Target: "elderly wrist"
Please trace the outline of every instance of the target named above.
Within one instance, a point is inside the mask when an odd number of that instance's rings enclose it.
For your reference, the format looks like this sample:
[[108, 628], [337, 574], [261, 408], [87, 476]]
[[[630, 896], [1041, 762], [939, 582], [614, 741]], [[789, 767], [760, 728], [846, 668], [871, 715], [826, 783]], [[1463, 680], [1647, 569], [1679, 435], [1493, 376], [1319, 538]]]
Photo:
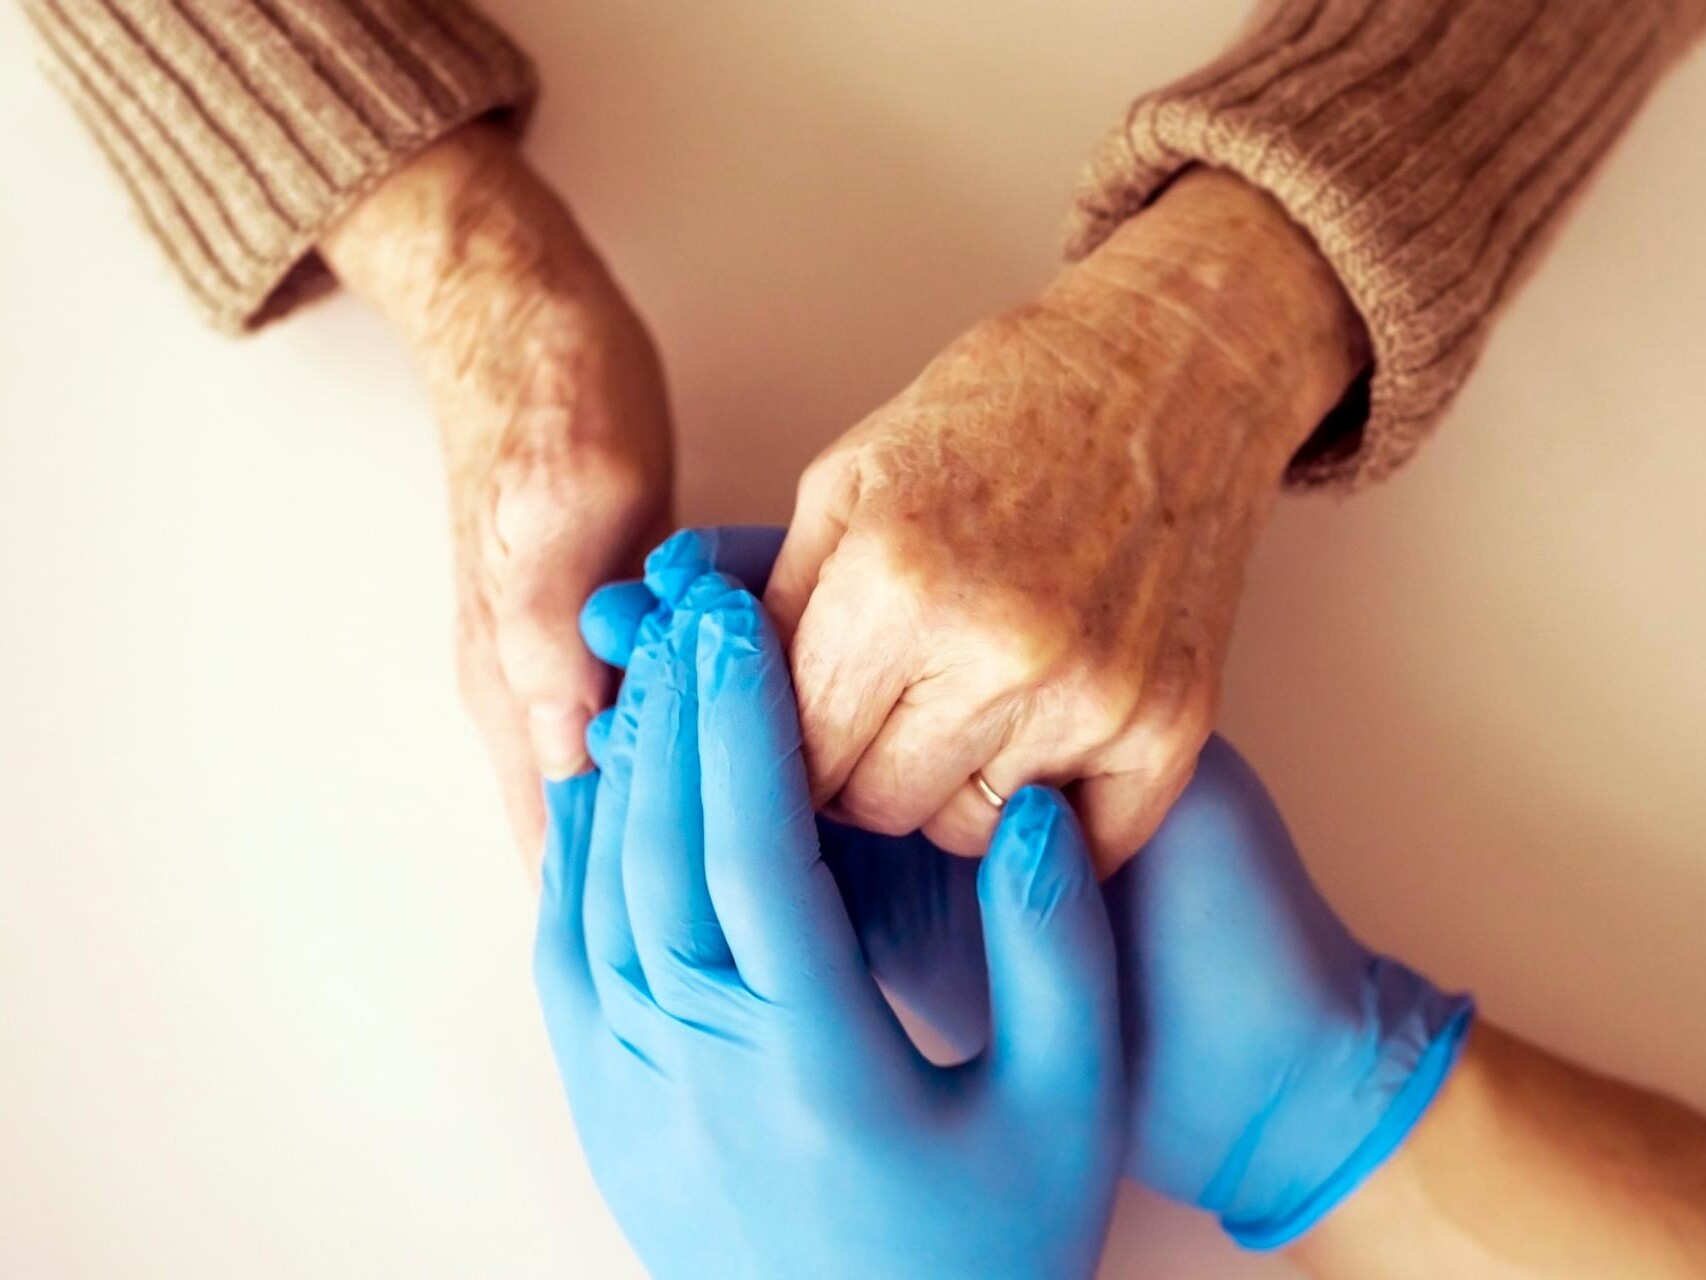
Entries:
[[441, 346], [471, 302], [509, 295], [518, 297], [572, 293], [602, 267], [565, 207], [532, 171], [508, 134], [477, 122], [452, 132], [410, 160], [345, 215], [322, 239], [319, 248], [339, 280], [386, 315], [415, 346], [430, 350]]
[[1141, 338], [1155, 327], [1195, 328], [1221, 358], [1215, 377], [1219, 390], [1246, 408], [1249, 443], [1288, 461], [1369, 364], [1370, 354], [1365, 324], [1323, 254], [1273, 198], [1234, 174], [1199, 168], [1182, 176], [1158, 201], [1122, 225], [1089, 256], [1064, 272], [1061, 283], [1077, 296], [1079, 309], [1102, 331]]

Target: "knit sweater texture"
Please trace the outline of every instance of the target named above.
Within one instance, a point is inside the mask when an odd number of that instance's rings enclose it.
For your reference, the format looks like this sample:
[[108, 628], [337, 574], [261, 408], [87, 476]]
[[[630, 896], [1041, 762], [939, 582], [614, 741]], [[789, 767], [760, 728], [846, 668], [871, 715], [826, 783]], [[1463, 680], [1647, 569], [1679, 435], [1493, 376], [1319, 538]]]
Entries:
[[[1138, 98], [1093, 153], [1069, 218], [1067, 255], [1080, 258], [1193, 164], [1225, 167], [1272, 194], [1313, 238], [1365, 320], [1375, 354], [1370, 374], [1291, 467], [1293, 484], [1347, 488], [1384, 477], [1409, 457], [1469, 376], [1500, 307], [1538, 260], [1551, 234], [1666, 70], [1706, 28], [1706, 0], [1265, 0], [1224, 55], [1180, 82]], [[216, 324], [234, 330], [256, 326], [330, 283], [313, 247], [339, 216], [412, 155], [464, 122], [488, 115], [521, 124], [537, 88], [529, 61], [494, 25], [463, 0], [24, 0], [52, 74], [85, 122], [190, 293]]]

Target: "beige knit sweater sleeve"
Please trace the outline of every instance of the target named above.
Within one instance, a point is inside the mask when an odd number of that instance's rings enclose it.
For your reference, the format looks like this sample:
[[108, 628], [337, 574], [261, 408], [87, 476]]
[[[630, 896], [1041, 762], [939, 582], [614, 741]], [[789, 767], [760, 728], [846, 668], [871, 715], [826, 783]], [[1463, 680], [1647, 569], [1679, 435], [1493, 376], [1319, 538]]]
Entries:
[[1706, 26], [1706, 0], [1272, 0], [1222, 58], [1181, 82], [1137, 100], [1092, 157], [1068, 230], [1069, 254], [1084, 255], [1185, 167], [1200, 162], [1230, 169], [1272, 193], [1314, 237], [1364, 317], [1373, 340], [1374, 364], [1365, 402], [1318, 434], [1291, 469], [1293, 483], [1347, 486], [1383, 477], [1406, 459], [1447, 406], [1475, 364], [1497, 310], [1538, 257], [1546, 239], [1666, 69]]
[[221, 327], [239, 330], [277, 313], [329, 280], [312, 249], [332, 221], [402, 161], [460, 123], [498, 111], [518, 120], [535, 92], [529, 62], [501, 33], [461, 0], [22, 0], [41, 40], [45, 63], [128, 188], [143, 219], [202, 308]]

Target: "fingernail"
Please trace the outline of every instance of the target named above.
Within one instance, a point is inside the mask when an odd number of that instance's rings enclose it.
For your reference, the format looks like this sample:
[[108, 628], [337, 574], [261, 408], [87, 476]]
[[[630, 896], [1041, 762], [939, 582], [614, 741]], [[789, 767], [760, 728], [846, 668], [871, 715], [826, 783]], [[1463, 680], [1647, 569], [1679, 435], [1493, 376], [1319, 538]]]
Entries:
[[705, 540], [699, 530], [685, 529], [677, 532], [651, 552], [645, 561], [644, 580], [646, 585], [660, 601], [667, 605], [676, 605], [693, 581], [711, 565]]
[[584, 708], [570, 704], [536, 704], [528, 708], [529, 733], [538, 767], [548, 781], [561, 781], [580, 771], [585, 761], [585, 735], [587, 716]]

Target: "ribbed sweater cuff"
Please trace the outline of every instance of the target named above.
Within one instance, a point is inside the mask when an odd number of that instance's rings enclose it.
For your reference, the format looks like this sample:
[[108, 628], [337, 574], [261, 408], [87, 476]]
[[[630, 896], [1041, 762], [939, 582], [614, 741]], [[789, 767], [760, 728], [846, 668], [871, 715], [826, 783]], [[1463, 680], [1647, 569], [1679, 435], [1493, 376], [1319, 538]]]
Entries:
[[223, 329], [242, 330], [275, 315], [330, 283], [313, 247], [330, 224], [403, 161], [466, 120], [504, 112], [518, 127], [536, 92], [529, 62], [496, 28], [459, 0], [23, 0], [41, 39], [47, 66], [126, 185], [143, 220], [202, 309]]
[[1699, 31], [1704, 5], [1656, 0], [1278, 0], [1259, 10], [1256, 21], [1227, 53], [1197, 74], [1137, 101], [1092, 157], [1068, 226], [1068, 255], [1085, 255], [1188, 165], [1203, 163], [1229, 169], [1271, 193], [1314, 238], [1365, 319], [1375, 351], [1367, 417], [1320, 433], [1291, 467], [1293, 484], [1349, 486], [1385, 477], [1410, 455], [1465, 381], [1485, 342], [1492, 318], [1666, 67]]

